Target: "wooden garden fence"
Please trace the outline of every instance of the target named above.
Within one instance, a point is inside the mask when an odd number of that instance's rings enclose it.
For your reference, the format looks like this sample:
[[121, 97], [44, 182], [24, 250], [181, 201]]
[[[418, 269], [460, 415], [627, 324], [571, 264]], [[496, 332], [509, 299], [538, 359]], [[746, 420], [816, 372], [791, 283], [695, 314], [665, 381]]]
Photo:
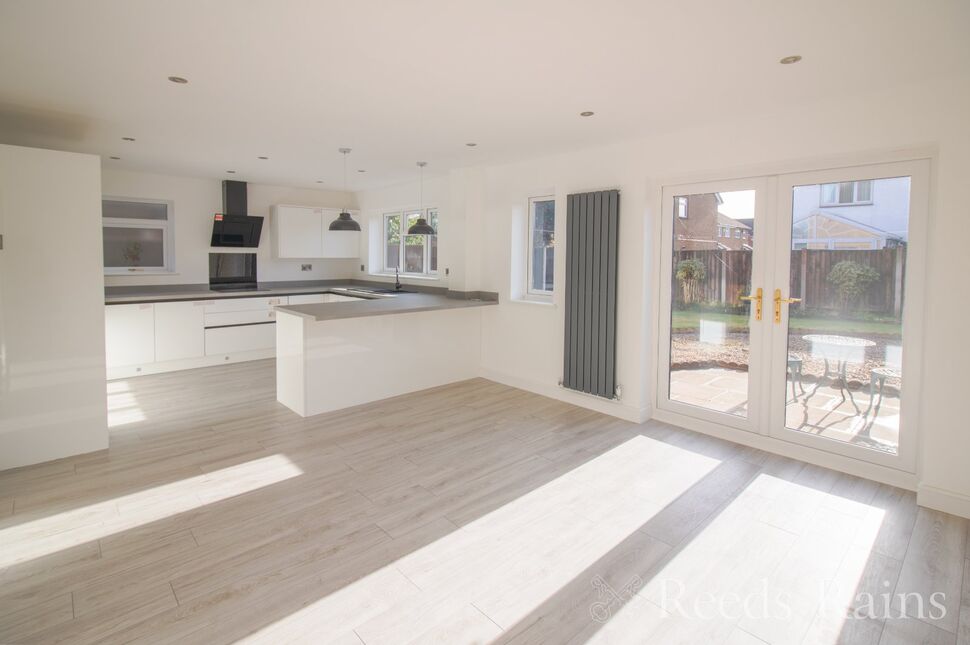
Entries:
[[[826, 280], [830, 272], [839, 261], [849, 260], [874, 268], [879, 274], [879, 279], [868, 287], [867, 291], [854, 308], [858, 311], [900, 317], [903, 304], [903, 282], [905, 277], [906, 259], [906, 247], [875, 250], [825, 250], [807, 249], [791, 251], [791, 275], [789, 289], [790, 296], [803, 299], [798, 307], [805, 310], [835, 311], [840, 307], [835, 287]], [[705, 277], [697, 286], [698, 296], [703, 303], [737, 307], [743, 303], [738, 297], [749, 293], [752, 255], [751, 251], [719, 250], [692, 250], [675, 252], [675, 264], [686, 259], [696, 259], [705, 266]], [[683, 293], [675, 276], [673, 292], [678, 304], [683, 304]]]

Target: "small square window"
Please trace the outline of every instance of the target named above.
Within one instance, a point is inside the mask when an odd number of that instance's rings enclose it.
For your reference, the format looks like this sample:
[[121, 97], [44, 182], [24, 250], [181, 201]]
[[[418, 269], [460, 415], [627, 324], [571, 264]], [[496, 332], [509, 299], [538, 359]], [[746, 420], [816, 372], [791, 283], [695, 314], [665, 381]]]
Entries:
[[143, 200], [131, 198], [107, 198], [102, 200], [103, 265], [105, 275], [114, 275], [151, 272], [150, 273], [172, 272], [174, 254], [171, 201]]

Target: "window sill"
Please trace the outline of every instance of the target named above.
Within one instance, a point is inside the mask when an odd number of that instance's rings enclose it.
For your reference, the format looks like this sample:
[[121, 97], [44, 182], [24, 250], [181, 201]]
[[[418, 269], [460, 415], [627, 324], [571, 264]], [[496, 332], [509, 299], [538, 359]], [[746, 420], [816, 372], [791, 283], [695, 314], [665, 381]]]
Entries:
[[543, 307], [555, 308], [556, 304], [552, 298], [544, 298], [532, 296], [522, 297], [510, 298], [508, 302], [515, 304], [533, 305]]
[[[402, 279], [409, 279], [429, 281], [437, 281], [441, 279], [436, 275], [402, 273], [398, 275]], [[395, 277], [395, 273], [377, 272], [371, 272], [367, 275], [378, 277], [391, 278]]]
[[148, 270], [130, 271], [124, 270], [126, 271], [108, 272], [104, 272], [104, 277], [143, 276], [153, 276], [164, 275], [171, 276], [178, 275], [178, 272], [166, 270]]

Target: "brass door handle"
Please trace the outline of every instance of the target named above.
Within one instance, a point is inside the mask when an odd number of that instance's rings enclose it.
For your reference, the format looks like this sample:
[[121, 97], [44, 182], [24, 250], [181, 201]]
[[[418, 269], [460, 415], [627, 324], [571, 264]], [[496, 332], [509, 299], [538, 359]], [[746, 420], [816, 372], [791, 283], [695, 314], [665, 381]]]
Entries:
[[755, 319], [758, 321], [762, 320], [763, 289], [759, 287], [755, 291], [754, 295], [740, 296], [739, 300], [748, 301], [755, 301]]
[[790, 304], [794, 303], [798, 303], [802, 301], [800, 298], [782, 298], [780, 289], [775, 289], [774, 294], [774, 323], [781, 323], [781, 304], [784, 303]]

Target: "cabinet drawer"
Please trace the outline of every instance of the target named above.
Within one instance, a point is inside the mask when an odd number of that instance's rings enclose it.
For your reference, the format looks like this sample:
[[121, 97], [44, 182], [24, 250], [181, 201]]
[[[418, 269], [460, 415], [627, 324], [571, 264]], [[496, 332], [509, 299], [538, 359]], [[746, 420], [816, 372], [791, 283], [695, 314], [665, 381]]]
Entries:
[[323, 303], [332, 302], [335, 294], [323, 293], [320, 294], [309, 294], [293, 295], [288, 297], [289, 303], [290, 305]]
[[206, 313], [204, 317], [205, 328], [233, 325], [249, 324], [256, 323], [264, 323], [268, 321], [275, 321], [276, 312], [275, 309], [264, 309], [260, 310], [253, 310], [224, 312]]
[[261, 310], [265, 311], [274, 306], [287, 304], [287, 297], [283, 296], [278, 296], [274, 297], [236, 298], [230, 298], [218, 300], [208, 300], [204, 310], [206, 314], [212, 313], [229, 312], [252, 310]]
[[205, 329], [205, 353], [210, 356], [215, 355], [275, 348], [276, 327], [274, 323], [229, 327]]

